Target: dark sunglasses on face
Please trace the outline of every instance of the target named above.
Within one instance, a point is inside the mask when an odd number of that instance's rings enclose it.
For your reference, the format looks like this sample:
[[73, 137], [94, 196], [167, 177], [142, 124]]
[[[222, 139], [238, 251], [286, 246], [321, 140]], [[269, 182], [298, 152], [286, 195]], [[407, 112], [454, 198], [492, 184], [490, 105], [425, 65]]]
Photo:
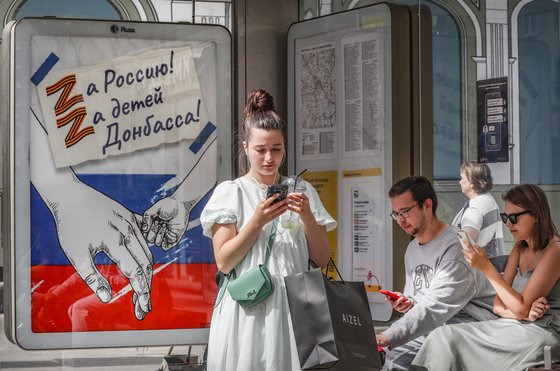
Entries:
[[504, 224], [507, 224], [508, 219], [512, 224], [516, 224], [518, 220], [517, 220], [519, 216], [525, 214], [530, 213], [530, 211], [528, 210], [527, 210], [517, 213], [508, 214], [504, 213], [500, 213], [501, 218]]

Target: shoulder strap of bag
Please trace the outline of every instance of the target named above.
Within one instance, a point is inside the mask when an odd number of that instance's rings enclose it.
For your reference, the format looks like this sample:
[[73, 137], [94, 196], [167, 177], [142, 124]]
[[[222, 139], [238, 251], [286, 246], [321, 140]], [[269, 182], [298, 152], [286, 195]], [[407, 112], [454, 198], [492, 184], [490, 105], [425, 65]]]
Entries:
[[[272, 247], [275, 237], [277, 229], [277, 219], [276, 217], [273, 221], [271, 230], [271, 234], [268, 241], [266, 249], [265, 259], [263, 265], [267, 266], [272, 249]], [[229, 280], [231, 281], [237, 278], [235, 268], [226, 276], [229, 276]]]
[[235, 272], [233, 269], [229, 274], [225, 275], [222, 284], [219, 288], [219, 289], [216, 300], [215, 301], [214, 308], [215, 308], [220, 304], [227, 287], [230, 280], [235, 279], [232, 275], [235, 276]]

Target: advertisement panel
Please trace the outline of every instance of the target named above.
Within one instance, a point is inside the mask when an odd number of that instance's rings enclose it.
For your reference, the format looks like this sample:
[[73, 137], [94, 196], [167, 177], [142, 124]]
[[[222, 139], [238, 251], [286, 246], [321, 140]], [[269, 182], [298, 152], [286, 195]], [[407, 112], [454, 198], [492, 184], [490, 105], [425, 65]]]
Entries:
[[478, 123], [477, 127], [478, 141], [478, 162], [484, 163], [509, 162], [509, 137], [507, 91], [507, 77], [501, 77], [485, 80], [477, 81], [477, 105]]
[[9, 80], [7, 103], [10, 121], [9, 134], [4, 144], [9, 157], [5, 161], [4, 183], [10, 201], [3, 204], [4, 237], [9, 275], [6, 329], [10, 338], [26, 349], [205, 343], [217, 288], [214, 277], [216, 270], [211, 241], [203, 236], [198, 218], [214, 186], [220, 181], [231, 176], [231, 164], [219, 160], [229, 159], [231, 123], [230, 35], [222, 27], [127, 22], [125, 26], [109, 22], [50, 19], [24, 19], [8, 26], [4, 41]]

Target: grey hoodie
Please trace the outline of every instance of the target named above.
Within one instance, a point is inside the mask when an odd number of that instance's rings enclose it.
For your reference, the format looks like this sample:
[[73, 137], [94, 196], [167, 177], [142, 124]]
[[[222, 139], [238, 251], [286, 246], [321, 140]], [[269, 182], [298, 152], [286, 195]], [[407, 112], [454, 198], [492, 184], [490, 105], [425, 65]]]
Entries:
[[404, 295], [415, 302], [414, 306], [384, 332], [392, 348], [398, 347], [417, 337], [428, 333], [435, 328], [443, 324], [459, 312], [473, 299], [482, 299], [487, 302], [496, 294], [494, 290], [484, 275], [478, 270], [470, 267], [464, 259], [460, 242], [456, 234], [457, 228], [448, 225], [435, 239], [424, 245], [420, 245], [416, 238], [408, 245], [405, 255], [405, 264], [406, 278]]

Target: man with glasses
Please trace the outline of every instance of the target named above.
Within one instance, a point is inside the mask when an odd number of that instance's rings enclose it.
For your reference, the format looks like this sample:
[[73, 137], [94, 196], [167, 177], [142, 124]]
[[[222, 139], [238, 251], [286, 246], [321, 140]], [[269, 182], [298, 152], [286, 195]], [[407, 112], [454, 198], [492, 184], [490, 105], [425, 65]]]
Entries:
[[464, 259], [460, 242], [456, 234], [457, 229], [438, 219], [436, 215], [438, 200], [431, 183], [427, 178], [420, 176], [411, 176], [403, 179], [394, 184], [389, 192], [392, 208], [391, 216], [406, 233], [415, 238], [409, 243], [405, 256], [405, 265], [406, 279], [403, 297], [392, 301], [393, 308], [404, 315], [376, 337], [379, 346], [388, 347], [385, 369], [394, 370], [404, 370], [411, 369], [411, 363], [422, 344], [425, 337], [431, 330], [446, 323], [457, 323], [496, 318], [490, 311], [476, 312], [478, 318], [474, 318], [471, 311], [467, 312], [463, 310], [472, 299], [483, 298], [490, 304], [495, 293], [484, 276], [478, 270], [470, 268]]

